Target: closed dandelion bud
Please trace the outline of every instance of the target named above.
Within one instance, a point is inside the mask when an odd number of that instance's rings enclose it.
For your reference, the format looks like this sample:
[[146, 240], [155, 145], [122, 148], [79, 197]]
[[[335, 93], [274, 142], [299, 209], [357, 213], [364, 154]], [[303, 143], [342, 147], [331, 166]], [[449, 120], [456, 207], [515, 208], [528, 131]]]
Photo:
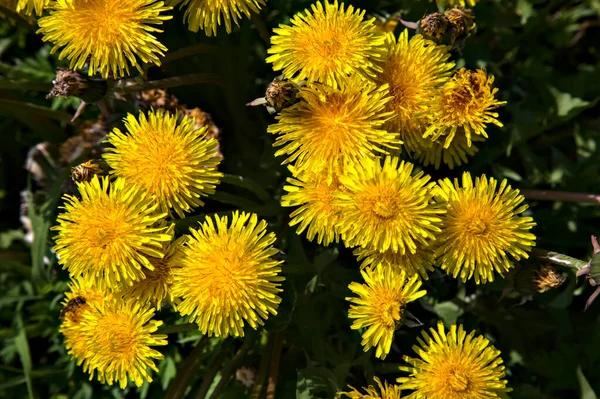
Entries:
[[78, 97], [87, 103], [93, 103], [102, 99], [107, 92], [108, 87], [106, 81], [92, 80], [79, 72], [61, 68], [57, 73], [56, 78], [53, 82], [54, 86], [46, 98], [51, 99], [57, 97], [65, 97], [74, 96]]
[[590, 261], [590, 266], [589, 277], [596, 285], [600, 285], [600, 252], [595, 252]]
[[275, 78], [269, 85], [266, 90], [265, 97], [267, 104], [278, 112], [294, 104], [299, 100], [296, 95], [299, 91], [298, 85], [291, 81]]
[[438, 44], [443, 43], [444, 39], [448, 32], [449, 26], [449, 22], [445, 15], [439, 12], [426, 15], [420, 20], [418, 24], [418, 28], [417, 32], [427, 39], [434, 41]]
[[458, 41], [464, 41], [474, 31], [476, 27], [474, 14], [472, 10], [461, 7], [458, 7], [449, 9], [444, 12], [444, 15], [448, 22], [451, 36], [451, 45]]
[[98, 164], [91, 160], [89, 160], [84, 163], [78, 165], [72, 168], [71, 173], [71, 177], [73, 181], [79, 183], [84, 182], [89, 182], [94, 175], [101, 175], [103, 172], [103, 170]]

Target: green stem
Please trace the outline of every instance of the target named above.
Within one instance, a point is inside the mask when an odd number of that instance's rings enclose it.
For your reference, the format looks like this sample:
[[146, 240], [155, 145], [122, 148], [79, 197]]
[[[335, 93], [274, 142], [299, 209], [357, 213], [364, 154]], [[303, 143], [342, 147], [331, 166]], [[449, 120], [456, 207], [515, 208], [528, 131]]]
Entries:
[[201, 366], [203, 349], [208, 340], [208, 336], [204, 336], [197, 344], [196, 346], [185, 361], [177, 374], [177, 378], [172, 382], [164, 399], [178, 399], [183, 397], [191, 379]]
[[200, 74], [192, 74], [162, 79], [129, 86], [119, 85], [115, 86], [112, 90], [116, 93], [124, 95], [146, 90], [157, 89], [165, 89], [196, 84], [212, 83], [220, 85], [223, 83], [222, 79], [219, 75], [208, 73], [202, 73]]
[[285, 335], [285, 329], [275, 333], [273, 338], [274, 340], [270, 366], [269, 371], [268, 383], [267, 388], [266, 399], [274, 399], [275, 397], [276, 387], [279, 369], [279, 363], [283, 346], [283, 342]]
[[270, 36], [268, 30], [265, 25], [260, 14], [254, 13], [251, 16], [251, 20], [255, 25], [258, 32], [262, 40], [265, 42], [266, 46], [270, 46]]
[[578, 271], [587, 266], [589, 263], [566, 255], [551, 251], [539, 248], [533, 248], [532, 251], [532, 255], [537, 258], [548, 261], [553, 264], [560, 266], [567, 267], [573, 269], [574, 271]]
[[273, 342], [274, 341], [271, 333], [270, 333], [266, 344], [263, 350], [263, 355], [261, 359], [257, 376], [256, 381], [251, 394], [250, 399], [258, 399], [262, 393], [268, 373], [270, 356], [272, 352]]
[[204, 399], [213, 382], [214, 379], [221, 367], [226, 355], [229, 344], [223, 344], [217, 356], [204, 376], [202, 383], [195, 396], [195, 399]]
[[221, 379], [213, 392], [210, 397], [210, 399], [218, 399], [222, 391], [227, 385], [231, 376], [234, 372], [240, 365], [246, 354], [248, 352], [250, 340], [246, 339], [242, 345], [233, 357], [229, 362], [223, 372], [222, 371]]
[[581, 193], [566, 192], [546, 190], [540, 190], [522, 189], [521, 192], [527, 200], [538, 200], [559, 201], [591, 203], [600, 203], [600, 195]]
[[158, 328], [157, 333], [158, 334], [172, 334], [176, 333], [193, 331], [198, 330], [198, 328], [197, 324], [193, 323], [184, 323], [186, 324], [168, 325], [164, 325]]

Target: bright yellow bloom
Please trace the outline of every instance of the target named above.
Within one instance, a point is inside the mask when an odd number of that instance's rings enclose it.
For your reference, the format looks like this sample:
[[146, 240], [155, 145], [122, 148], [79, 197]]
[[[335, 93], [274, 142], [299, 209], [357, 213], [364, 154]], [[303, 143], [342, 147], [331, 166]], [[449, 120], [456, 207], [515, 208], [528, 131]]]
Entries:
[[[119, 294], [127, 298], [136, 298], [140, 303], [144, 304], [149, 303], [159, 311], [164, 301], [171, 304], [175, 301], [171, 289], [173, 282], [173, 270], [181, 265], [183, 255], [182, 248], [186, 240], [185, 236], [177, 239], [169, 243], [163, 243], [163, 248], [164, 258], [159, 258], [146, 256], [155, 269], [151, 270], [144, 270], [145, 278], [136, 282], [131, 286], [120, 292]], [[171, 224], [166, 233], [173, 236], [175, 225]]]
[[159, 203], [161, 213], [173, 209], [179, 217], [184, 217], [184, 213], [204, 204], [201, 197], [213, 194], [222, 174], [216, 170], [221, 158], [217, 152], [218, 142], [215, 138], [205, 139], [207, 127], [198, 129], [192, 117], [183, 117], [179, 122], [179, 115], [169, 113], [163, 110], [149, 112], [147, 116], [140, 112], [138, 119], [129, 114], [125, 120], [126, 134], [115, 128], [107, 137], [107, 141], [114, 146], [108, 148], [103, 157], [114, 170], [111, 173], [148, 190], [149, 194], [154, 195]]
[[499, 185], [497, 180], [484, 176], [476, 178], [474, 183], [469, 173], [465, 172], [462, 177], [462, 185], [456, 178], [452, 184], [449, 178], [438, 182], [440, 188], [438, 192], [441, 205], [447, 210], [443, 217], [442, 230], [437, 242], [436, 256], [442, 269], [456, 278], [458, 275], [463, 282], [474, 277], [477, 284], [494, 280], [494, 270], [503, 275], [514, 266], [511, 259], [528, 258], [528, 253], [535, 244], [536, 237], [528, 231], [535, 225], [532, 218], [518, 216], [529, 207], [521, 202], [525, 200], [518, 190], [510, 188], [505, 178]]
[[455, 74], [437, 93], [424, 116], [428, 121], [429, 126], [423, 135], [424, 139], [431, 136], [431, 140], [435, 141], [441, 138], [444, 139], [444, 147], [448, 148], [456, 135], [464, 135], [467, 141], [467, 145], [471, 147], [472, 134], [488, 137], [485, 128], [490, 123], [502, 127], [502, 123], [497, 120], [498, 113], [492, 111], [506, 102], [496, 100], [495, 95], [499, 89], [492, 87], [494, 80], [494, 76], [488, 76], [484, 70], [471, 71], [461, 68]]
[[66, 58], [70, 60], [70, 69], [81, 69], [89, 63], [89, 75], [95, 75], [99, 69], [102, 78], [118, 78], [129, 74], [129, 65], [136, 67], [141, 73], [142, 69], [139, 61], [160, 65], [159, 56], [163, 56], [166, 49], [151, 33], [162, 31], [151, 25], [159, 25], [173, 16], [160, 15], [172, 7], [165, 7], [163, 1], [147, 0], [56, 0], [49, 15], [38, 19], [39, 28], [38, 32], [44, 35], [43, 40], [54, 43], [51, 54], [64, 47], [58, 59]]
[[278, 123], [269, 126], [268, 132], [279, 135], [274, 145], [283, 147], [276, 152], [276, 156], [288, 155], [283, 164], [294, 163], [295, 175], [309, 171], [315, 173], [327, 170], [329, 182], [333, 176], [342, 172], [347, 163], [360, 162], [366, 159], [374, 159], [377, 153], [386, 153], [386, 148], [396, 148], [400, 143], [395, 136], [382, 128], [383, 124], [393, 116], [390, 112], [384, 112], [385, 104], [391, 99], [387, 94], [387, 87], [377, 87], [357, 81], [337, 90], [321, 84], [315, 84], [302, 88], [298, 94], [303, 100], [290, 107], [284, 109], [277, 117]]
[[171, 235], [165, 233], [166, 227], [155, 227], [155, 223], [167, 215], [156, 213], [158, 206], [155, 198], [136, 186], [127, 184], [121, 178], [110, 184], [107, 177], [100, 179], [95, 175], [91, 181], [77, 184], [81, 199], [71, 195], [64, 195], [65, 211], [58, 216], [59, 225], [51, 228], [58, 231], [54, 248], [63, 267], [67, 269], [71, 276], [83, 275], [95, 281], [98, 287], [106, 287], [111, 290], [117, 290], [145, 277], [143, 268], [154, 269], [147, 256], [162, 258], [162, 243], [171, 241]]
[[43, 10], [50, 4], [50, 0], [18, 0], [16, 7], [16, 11], [20, 13], [22, 12], [26, 15], [30, 15], [34, 14], [38, 16], [42, 15]]
[[[459, 6], [463, 7], [467, 6], [467, 5], [472, 7], [476, 5], [476, 3], [480, 0], [436, 0], [436, 2], [439, 6], [450, 7]], [[429, 0], [432, 1], [434, 0]]]
[[184, 16], [190, 30], [196, 33], [200, 28], [205, 32], [207, 36], [212, 36], [217, 34], [217, 29], [223, 19], [227, 33], [231, 33], [232, 29], [232, 22], [239, 27], [239, 21], [242, 17], [242, 14], [249, 18], [252, 12], [256, 13], [260, 12], [260, 8], [266, 4], [266, 0], [171, 0], [166, 3], [173, 6], [182, 2], [182, 7], [187, 7]]
[[[478, 148], [474, 145], [469, 146], [465, 137], [463, 136], [457, 136], [451, 143], [448, 148], [444, 148], [443, 143], [437, 141], [432, 143], [426, 147], [424, 146], [414, 154], [423, 166], [433, 165], [437, 169], [439, 168], [442, 162], [452, 169], [457, 166], [468, 163], [470, 157], [474, 156], [478, 152]], [[473, 141], [485, 142], [485, 139], [478, 136], [473, 137]]]
[[499, 351], [490, 344], [489, 340], [481, 336], [476, 336], [474, 331], [467, 335], [462, 326], [452, 325], [446, 334], [443, 324], [439, 322], [436, 330], [431, 327], [429, 335], [426, 331], [422, 333], [423, 339], [419, 339], [419, 346], [414, 346], [413, 350], [418, 354], [420, 358], [403, 357], [410, 366], [399, 368], [411, 374], [407, 377], [401, 377], [397, 379], [402, 390], [409, 389], [415, 391], [405, 398], [410, 399], [479, 399], [500, 398], [500, 394], [512, 390], [506, 387], [505, 370]]
[[360, 268], [371, 267], [375, 268], [382, 267], [388, 267], [395, 270], [403, 270], [410, 277], [417, 275], [426, 281], [428, 278], [428, 272], [433, 272], [433, 256], [434, 252], [432, 248], [418, 245], [415, 254], [408, 251], [403, 254], [400, 252], [394, 252], [390, 249], [383, 252], [369, 248], [358, 248], [354, 251], [354, 255], [357, 256], [357, 261], [362, 261]]
[[343, 395], [351, 399], [401, 399], [401, 393], [399, 385], [388, 384], [386, 381], [383, 385], [381, 381], [378, 377], [374, 377], [374, 379], [379, 389], [378, 389], [373, 386], [369, 386], [366, 388], [362, 388], [365, 392], [365, 394], [360, 393], [357, 389], [350, 386], [352, 390], [351, 392], [339, 392], [338, 395]]
[[383, 60], [383, 52], [384, 36], [377, 32], [374, 18], [363, 22], [365, 11], [355, 10], [353, 6], [348, 6], [344, 11], [344, 4], [339, 4], [337, 0], [331, 5], [327, 0], [323, 3], [317, 2], [311, 6], [312, 12], [307, 9], [302, 13], [297, 14], [290, 20], [291, 26], [281, 25], [274, 30], [271, 40], [272, 47], [267, 50], [272, 55], [265, 61], [272, 63], [275, 71], [281, 70], [286, 79], [317, 81], [335, 86], [354, 73], [373, 78], [374, 74], [382, 68], [377, 64]]
[[426, 246], [435, 239], [435, 234], [440, 232], [439, 225], [441, 221], [439, 214], [444, 212], [432, 201], [436, 183], [428, 183], [431, 177], [421, 172], [412, 177], [413, 164], [401, 162], [395, 157], [386, 157], [383, 166], [379, 160], [365, 160], [349, 169], [346, 174], [339, 178], [345, 190], [336, 194], [337, 200], [333, 203], [341, 209], [338, 227], [346, 246], [359, 246], [384, 252], [390, 249], [394, 252], [407, 253], [415, 253], [418, 245]]
[[375, 269], [367, 268], [361, 271], [365, 284], [353, 282], [349, 285], [349, 289], [359, 296], [346, 298], [351, 304], [348, 317], [355, 320], [352, 325], [352, 329], [367, 328], [363, 334], [361, 343], [365, 352], [376, 346], [376, 357], [384, 359], [390, 350], [395, 330], [401, 327], [404, 321], [404, 313], [407, 304], [425, 295], [425, 290], [419, 291], [421, 281], [417, 274], [408, 279], [404, 270], [393, 269], [382, 266]]
[[298, 225], [296, 232], [300, 234], [307, 230], [306, 236], [311, 241], [316, 237], [318, 243], [326, 246], [333, 242], [338, 242], [339, 236], [337, 225], [339, 218], [338, 213], [339, 207], [333, 205], [334, 193], [341, 189], [338, 179], [334, 178], [331, 182], [327, 181], [327, 172], [319, 174], [310, 173], [294, 178], [287, 178], [288, 185], [283, 187], [288, 193], [282, 197], [281, 204], [285, 207], [299, 207], [290, 214], [290, 226]]
[[182, 266], [174, 271], [173, 295], [183, 298], [176, 307], [182, 316], [190, 315], [191, 320], [198, 324], [203, 334], [223, 337], [244, 335], [243, 327], [245, 323], [256, 329], [271, 314], [277, 314], [276, 309], [281, 301], [279, 295], [281, 282], [285, 279], [280, 275], [282, 262], [272, 258], [279, 251], [272, 246], [276, 238], [274, 233], [266, 233], [267, 222], [263, 220], [259, 221], [257, 215], [235, 211], [229, 225], [228, 217], [207, 217], [198, 230], [190, 229], [191, 235], [185, 245]]
[[167, 335], [154, 334], [163, 321], [151, 320], [154, 315], [154, 309], [141, 305], [135, 300], [118, 299], [120, 300], [107, 301], [101, 306], [96, 307], [93, 311], [85, 312], [81, 324], [81, 330], [86, 337], [86, 352], [84, 356], [84, 371], [89, 372], [92, 378], [96, 371], [98, 375], [98, 380], [109, 385], [117, 381], [123, 390], [129, 381], [134, 382], [136, 386], [140, 387], [144, 381], [153, 382], [148, 372], [148, 368], [158, 372], [153, 359], [162, 359], [163, 355], [150, 346], [167, 345]]
[[448, 60], [450, 56], [450, 50], [448, 46], [437, 45], [418, 34], [409, 39], [407, 28], [400, 35], [397, 41], [391, 32], [386, 37], [387, 58], [384, 63], [382, 72], [378, 74], [376, 79], [379, 85], [389, 84], [389, 94], [395, 98], [386, 104], [386, 110], [394, 113], [397, 116], [386, 124], [387, 131], [399, 132], [405, 148], [410, 152], [414, 152], [420, 149], [426, 142], [422, 137], [426, 127], [425, 123], [418, 115], [426, 111], [435, 89], [447, 81], [454, 63]]
[[65, 346], [69, 354], [74, 357], [79, 365], [83, 362], [87, 347], [87, 338], [81, 329], [81, 324], [84, 312], [91, 312], [98, 307], [103, 305], [105, 301], [113, 300], [112, 294], [103, 291], [95, 287], [93, 280], [80, 276], [69, 283], [69, 290], [65, 295], [61, 316], [62, 322], [60, 327], [60, 331], [64, 336]]

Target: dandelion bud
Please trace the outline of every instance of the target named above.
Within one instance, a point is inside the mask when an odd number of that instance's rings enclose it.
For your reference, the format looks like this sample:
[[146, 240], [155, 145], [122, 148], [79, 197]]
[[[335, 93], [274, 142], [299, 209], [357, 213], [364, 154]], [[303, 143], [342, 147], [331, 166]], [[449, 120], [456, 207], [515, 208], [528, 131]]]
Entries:
[[296, 94], [298, 93], [299, 89], [298, 85], [290, 81], [282, 79], [276, 78], [269, 85], [266, 90], [265, 97], [267, 104], [278, 112], [292, 105], [298, 101]]
[[51, 99], [57, 97], [64, 97], [75, 96], [80, 98], [87, 103], [92, 103], [101, 100], [105, 95], [108, 87], [106, 81], [91, 80], [84, 75], [76, 71], [60, 68], [57, 73], [56, 78], [53, 82], [54, 86], [46, 98]]
[[451, 39], [451, 44], [454, 45], [454, 43], [466, 40], [470, 34], [474, 31], [476, 27], [474, 14], [472, 10], [461, 7], [454, 8], [450, 8], [443, 13], [449, 24]]
[[449, 22], [445, 15], [439, 12], [426, 15], [419, 21], [418, 28], [418, 33], [422, 34], [424, 37], [437, 43], [442, 43], [444, 39], [448, 32]]
[[71, 173], [71, 177], [73, 181], [79, 183], [84, 182], [89, 182], [94, 175], [103, 175], [103, 170], [98, 164], [91, 160], [89, 160], [84, 163], [78, 165], [72, 168]]

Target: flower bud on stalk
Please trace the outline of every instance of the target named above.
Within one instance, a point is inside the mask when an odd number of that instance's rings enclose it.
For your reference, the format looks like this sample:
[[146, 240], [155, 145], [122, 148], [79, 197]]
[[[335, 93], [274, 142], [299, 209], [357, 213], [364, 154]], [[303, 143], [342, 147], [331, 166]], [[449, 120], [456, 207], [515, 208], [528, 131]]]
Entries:
[[103, 99], [108, 90], [107, 82], [103, 80], [92, 80], [79, 72], [70, 70], [64, 68], [60, 68], [57, 73], [56, 78], [53, 82], [54, 86], [46, 98], [51, 99], [57, 97], [64, 97], [75, 96], [87, 103], [93, 103]]

